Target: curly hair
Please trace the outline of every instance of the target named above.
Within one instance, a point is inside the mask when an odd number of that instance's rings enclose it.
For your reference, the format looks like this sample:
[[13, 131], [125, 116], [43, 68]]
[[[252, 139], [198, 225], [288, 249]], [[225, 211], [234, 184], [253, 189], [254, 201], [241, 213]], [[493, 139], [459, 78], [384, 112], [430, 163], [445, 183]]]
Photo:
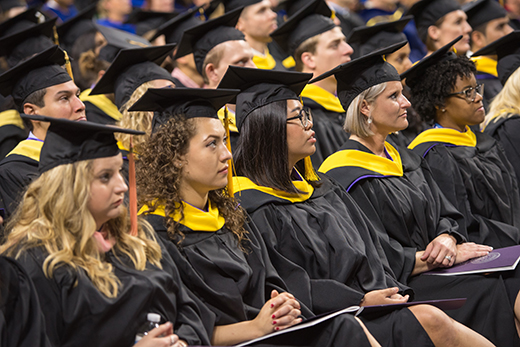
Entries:
[[[179, 229], [180, 221], [176, 222], [172, 217], [177, 210], [183, 220], [184, 214], [180, 190], [183, 167], [175, 163], [182, 163], [189, 149], [190, 140], [197, 134], [197, 121], [203, 121], [205, 118], [187, 119], [181, 114], [173, 117], [166, 123], [159, 128], [141, 148], [140, 157], [140, 162], [136, 175], [140, 204], [149, 206], [151, 213], [160, 207], [164, 207], [167, 228], [169, 237], [180, 247], [185, 236]], [[246, 220], [245, 213], [234, 198], [229, 197], [226, 188], [209, 191], [209, 200], [217, 206], [220, 214], [225, 220], [225, 227], [235, 235], [242, 250], [242, 242], [246, 240], [247, 231], [243, 227]]]
[[421, 79], [421, 82], [411, 87], [411, 101], [414, 108], [421, 116], [425, 122], [432, 124], [435, 121], [437, 110], [445, 106], [445, 98], [452, 93], [458, 78], [468, 78], [476, 73], [476, 68], [474, 63], [465, 56], [459, 56], [452, 60], [444, 61], [427, 68]]
[[[44, 173], [29, 185], [21, 203], [7, 225], [8, 234], [7, 241], [0, 248], [0, 253], [19, 258], [28, 249], [42, 247], [48, 254], [43, 265], [43, 271], [48, 278], [52, 278], [55, 270], [58, 266], [68, 265], [76, 271], [83, 270], [98, 290], [109, 298], [116, 297], [120, 283], [113, 271], [112, 265], [102, 259], [93, 236], [96, 230], [95, 220], [88, 208], [88, 202], [90, 198], [90, 184], [93, 179], [93, 159], [70, 164], [60, 165]], [[138, 237], [130, 236], [130, 223], [126, 208], [121, 207], [121, 213], [118, 217], [107, 222], [104, 227], [117, 241], [114, 247], [114, 254], [125, 254], [130, 258], [137, 270], [144, 271], [147, 261], [160, 268], [161, 250], [155, 239], [153, 228], [144, 219], [139, 222]]]

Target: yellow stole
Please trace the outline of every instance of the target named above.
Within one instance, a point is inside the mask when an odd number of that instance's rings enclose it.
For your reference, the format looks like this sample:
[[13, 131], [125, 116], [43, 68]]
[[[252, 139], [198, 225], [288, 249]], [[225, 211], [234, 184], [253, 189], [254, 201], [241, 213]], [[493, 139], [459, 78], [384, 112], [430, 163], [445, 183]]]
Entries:
[[109, 99], [104, 95], [90, 95], [91, 89], [86, 89], [79, 96], [80, 100], [84, 102], [87, 101], [93, 104], [104, 112], [116, 121], [120, 121], [122, 119], [122, 115], [119, 111], [116, 105]]
[[288, 56], [287, 58], [283, 60], [282, 65], [287, 69], [289, 69], [294, 68], [296, 63], [295, 62], [294, 58], [292, 56]]
[[[228, 107], [229, 130], [231, 132], [239, 133], [238, 132], [238, 130], [236, 122], [235, 112], [231, 111]], [[217, 113], [217, 114], [223, 125], [224, 127], [225, 125], [225, 119], [224, 108], [227, 106], [223, 106]]]
[[[225, 221], [224, 217], [221, 216], [217, 207], [213, 205], [210, 200], [208, 204], [209, 208], [207, 212], [199, 209], [189, 204], [182, 202], [184, 214], [184, 218], [181, 219], [181, 215], [177, 208], [180, 205], [176, 205], [176, 211], [172, 216], [175, 222], [179, 223], [194, 231], [215, 232], [223, 228]], [[165, 217], [164, 205], [160, 205], [154, 212], [147, 212], [151, 209], [146, 205], [141, 208], [139, 215], [148, 213]]]
[[254, 55], [252, 59], [257, 68], [267, 70], [271, 70], [275, 68], [276, 64], [276, 62], [272, 55], [270, 55], [269, 51], [266, 47], [265, 55], [263, 56], [258, 55]]
[[35, 161], [39, 162], [40, 155], [43, 144], [43, 142], [35, 140], [26, 139], [22, 141], [9, 153], [8, 153], [6, 157], [12, 155], [19, 155], [27, 157]]
[[314, 191], [314, 189], [306, 180], [302, 179], [301, 181], [297, 180], [292, 182], [297, 189], [303, 192], [303, 194], [299, 194], [289, 193], [271, 188], [257, 185], [249, 179], [242, 176], [233, 177], [233, 187], [234, 189], [233, 194], [237, 193], [240, 195], [241, 191], [252, 190], [256, 190], [264, 193], [281, 199], [286, 200], [292, 203], [301, 202], [308, 200]]
[[8, 110], [1, 112], [0, 113], [0, 127], [8, 125], [14, 125], [22, 129], [24, 129], [24, 125], [18, 111], [14, 110], [10, 109], [12, 110]]
[[454, 129], [444, 128], [435, 128], [426, 130], [419, 134], [411, 143], [408, 148], [413, 149], [419, 145], [423, 143], [430, 142], [435, 142], [448, 143], [453, 145], [460, 146], [475, 147], [477, 142], [475, 134], [471, 130], [467, 125], [465, 132], [461, 132]]
[[341, 150], [334, 153], [325, 160], [320, 167], [319, 171], [325, 173], [339, 167], [360, 167], [380, 174], [384, 176], [403, 176], [403, 170], [402, 161], [399, 153], [392, 145], [385, 141], [385, 148], [393, 160], [358, 150]]
[[480, 56], [478, 57], [472, 57], [471, 60], [475, 63], [477, 70], [477, 75], [480, 71], [480, 73], [484, 73], [489, 74], [495, 77], [498, 77], [497, 70], [497, 61], [494, 59], [490, 58], [486, 56]]
[[340, 102], [338, 97], [322, 88], [312, 84], [307, 84], [303, 90], [301, 94], [302, 97], [308, 98], [316, 102], [329, 111], [340, 113], [344, 113], [345, 111], [342, 106]]

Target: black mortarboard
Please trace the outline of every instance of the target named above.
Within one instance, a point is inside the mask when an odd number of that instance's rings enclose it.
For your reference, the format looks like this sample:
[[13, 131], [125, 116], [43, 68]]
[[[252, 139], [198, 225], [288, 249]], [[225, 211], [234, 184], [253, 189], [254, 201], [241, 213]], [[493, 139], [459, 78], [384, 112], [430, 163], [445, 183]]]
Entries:
[[310, 3], [314, 1], [315, 0], [288, 0], [284, 2], [283, 2], [281, 6], [285, 11], [288, 17], [290, 17], [300, 10], [301, 9], [306, 6]]
[[504, 85], [510, 76], [520, 65], [520, 31], [514, 31], [509, 34], [493, 42], [474, 53], [473, 56], [492, 55], [497, 55], [498, 62], [497, 65], [497, 70], [498, 76], [502, 84]]
[[4, 0], [0, 1], [0, 13], [3, 12], [5, 13], [6, 12], [13, 8], [18, 7], [25, 7], [25, 2], [23, 3], [19, 0]]
[[376, 24], [372, 26], [359, 27], [355, 27], [347, 39], [347, 41], [354, 50], [352, 57], [354, 59], [375, 51], [403, 41], [407, 40], [406, 35], [402, 32], [404, 28], [413, 17], [412, 16], [408, 16], [396, 21]]
[[260, 2], [263, 0], [221, 0], [220, 2], [224, 4], [225, 11], [228, 12], [233, 11], [239, 8], [243, 8]]
[[244, 40], [245, 35], [235, 28], [237, 22], [240, 16], [241, 9], [237, 9], [217, 18], [210, 20], [190, 29], [185, 31], [179, 44], [175, 57], [177, 59], [193, 52], [195, 62], [198, 72], [202, 74], [203, 63], [209, 51], [221, 43], [229, 41]]
[[107, 41], [107, 45], [103, 46], [101, 50], [100, 49], [99, 59], [109, 62], [113, 61], [121, 49], [126, 49], [142, 47], [150, 47], [152, 43], [140, 36], [136, 35], [117, 29], [108, 27], [94, 23], [97, 29], [104, 37]]
[[260, 107], [278, 101], [292, 99], [300, 100], [299, 95], [307, 83], [312, 77], [311, 73], [290, 72], [255, 69], [234, 66], [230, 66], [219, 84], [218, 88], [240, 89], [241, 91], [231, 103], [235, 102], [236, 106], [236, 120], [239, 131], [245, 119], [251, 112]]
[[18, 31], [19, 30], [14, 31], [8, 30], [9, 34], [1, 37], [0, 40], [0, 55], [16, 56], [16, 60], [9, 59], [9, 64], [11, 67], [23, 59], [28, 57], [54, 45], [51, 39], [54, 37], [54, 28], [57, 18], [53, 18], [43, 23], [36, 24], [31, 22], [26, 22], [27, 26], [24, 30]]
[[6, 36], [15, 33], [15, 32], [24, 30], [28, 27], [27, 23], [31, 23], [36, 24], [43, 22], [45, 19], [44, 15], [36, 9], [37, 8], [32, 7], [21, 13], [0, 23], [0, 37]]
[[467, 3], [462, 6], [462, 10], [466, 13], [468, 18], [467, 20], [470, 25], [474, 30], [483, 24], [495, 19], [502, 18], [507, 16], [507, 11], [495, 0], [478, 0]]
[[120, 51], [113, 62], [92, 90], [90, 95], [115, 93], [115, 104], [119, 109], [128, 101], [135, 90], [144, 83], [152, 80], [163, 79], [169, 80], [173, 82], [171, 75], [164, 69], [159, 66], [175, 47], [174, 43], [162, 46], [156, 46], [143, 48], [125, 49]]
[[292, 55], [297, 48], [305, 41], [310, 38], [335, 28], [336, 26], [331, 18], [332, 12], [324, 0], [315, 0], [307, 5], [292, 16], [270, 35], [283, 50]]
[[150, 38], [151, 42], [161, 35], [165, 35], [165, 39], [167, 43], [174, 43], [179, 44], [182, 36], [184, 32], [188, 30], [201, 24], [202, 22], [201, 17], [195, 17], [195, 14], [199, 13], [199, 11], [203, 6], [199, 6], [188, 10], [172, 19], [169, 20], [157, 28], [156, 33]]
[[182, 115], [187, 118], [196, 118], [201, 117], [214, 118], [218, 119], [217, 111], [235, 97], [239, 90], [225, 89], [176, 88], [163, 88], [159, 89], [148, 89], [144, 95], [128, 110], [131, 111], [157, 111], [154, 116], [152, 128], [154, 132], [160, 126], [166, 123], [170, 118], [178, 115]]
[[47, 131], [45, 141], [41, 150], [39, 162], [39, 172], [42, 173], [61, 165], [70, 164], [81, 161], [115, 156], [120, 152], [115, 139], [114, 132], [136, 135], [143, 135], [144, 132], [131, 129], [126, 129], [113, 126], [104, 125], [87, 121], [73, 121], [66, 119], [49, 117], [37, 115], [29, 115], [21, 114], [22, 118], [31, 120], [49, 122], [50, 126]]
[[425, 72], [429, 67], [437, 64], [441, 62], [456, 59], [456, 54], [452, 50], [452, 46], [456, 43], [461, 40], [463, 36], [461, 35], [452, 41], [418, 62], [405, 72], [401, 74], [401, 79], [406, 79], [406, 86], [412, 87], [418, 83], [420, 83], [421, 79]]
[[178, 16], [178, 13], [172, 12], [167, 12], [147, 11], [139, 9], [133, 11], [129, 16], [125, 23], [132, 24], [136, 25], [136, 34], [141, 36], [152, 30], [157, 29], [159, 26], [177, 16]]
[[92, 19], [96, 12], [96, 4], [92, 4], [80, 12], [75, 16], [57, 27], [57, 31], [60, 43], [60, 44], [65, 50], [72, 48], [76, 40], [82, 35], [88, 32], [97, 30]]
[[344, 109], [346, 111], [354, 99], [361, 93], [371, 87], [385, 82], [394, 81], [400, 81], [401, 79], [396, 69], [390, 64], [386, 62], [383, 56], [394, 52], [406, 45], [407, 41], [401, 42], [368, 54], [346, 63], [344, 63], [312, 80], [308, 83], [313, 83], [334, 75], [337, 81], [337, 91], [338, 97]]
[[457, 1], [458, 0], [421, 0], [412, 6], [406, 14], [407, 15], [414, 15], [415, 24], [420, 38], [425, 43], [427, 36], [429, 27], [434, 24], [445, 15], [451, 12], [462, 9]]
[[0, 94], [5, 96], [12, 95], [15, 103], [18, 107], [22, 105], [22, 103], [29, 95], [38, 90], [71, 81], [71, 78], [61, 65], [65, 64], [64, 52], [56, 45], [32, 57], [7, 71], [0, 76]]

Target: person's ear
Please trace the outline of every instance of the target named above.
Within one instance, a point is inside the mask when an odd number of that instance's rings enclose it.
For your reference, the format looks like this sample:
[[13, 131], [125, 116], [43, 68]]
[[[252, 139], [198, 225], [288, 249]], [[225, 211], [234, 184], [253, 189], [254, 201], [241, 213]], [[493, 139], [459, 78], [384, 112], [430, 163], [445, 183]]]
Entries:
[[219, 78], [218, 74], [216, 70], [216, 66], [212, 63], [210, 63], [206, 65], [205, 70], [206, 76], [208, 79], [208, 80], [213, 82], [216, 84], [218, 84], [219, 80]]
[[31, 103], [25, 103], [23, 107], [23, 113], [30, 115], [38, 114], [39, 107]]
[[313, 54], [309, 52], [303, 52], [301, 56], [301, 60], [304, 65], [311, 70], [317, 69], [316, 68], [316, 63], [315, 58]]
[[365, 100], [363, 100], [361, 105], [360, 110], [361, 113], [368, 118], [370, 115], [370, 104]]
[[441, 32], [440, 28], [435, 25], [432, 25], [428, 27], [428, 34], [433, 41], [438, 41], [440, 37]]
[[479, 31], [474, 30], [470, 35], [471, 39], [471, 42], [474, 47], [483, 47], [487, 45], [487, 40], [485, 34], [484, 34]]

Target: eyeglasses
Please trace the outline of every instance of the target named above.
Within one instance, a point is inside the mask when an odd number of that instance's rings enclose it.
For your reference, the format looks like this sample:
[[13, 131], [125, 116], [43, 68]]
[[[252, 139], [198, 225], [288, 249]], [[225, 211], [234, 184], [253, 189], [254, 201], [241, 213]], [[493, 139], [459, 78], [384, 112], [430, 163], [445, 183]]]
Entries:
[[484, 84], [478, 84], [474, 87], [469, 87], [459, 92], [451, 93], [447, 95], [450, 96], [454, 96], [463, 95], [463, 98], [469, 103], [471, 103], [475, 101], [477, 94], [477, 93], [482, 96], [484, 88]]
[[296, 119], [299, 119], [303, 128], [306, 128], [313, 122], [313, 118], [310, 109], [308, 109], [302, 108], [299, 113], [298, 116], [287, 118], [287, 122], [288, 121]]

